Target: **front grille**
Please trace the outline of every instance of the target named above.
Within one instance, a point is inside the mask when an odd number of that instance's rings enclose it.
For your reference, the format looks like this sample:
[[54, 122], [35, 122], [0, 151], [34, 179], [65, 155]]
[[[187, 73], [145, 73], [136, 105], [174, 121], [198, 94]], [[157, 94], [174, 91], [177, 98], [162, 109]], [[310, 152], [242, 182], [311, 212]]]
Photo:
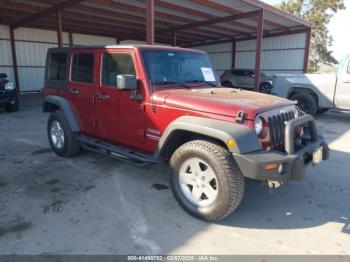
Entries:
[[293, 111], [289, 111], [289, 112], [280, 113], [280, 114], [268, 117], [267, 122], [269, 130], [270, 138], [270, 147], [273, 148], [279, 147], [284, 144], [284, 142], [285, 136], [284, 138], [285, 130], [285, 122], [291, 120], [295, 118], [294, 112]]

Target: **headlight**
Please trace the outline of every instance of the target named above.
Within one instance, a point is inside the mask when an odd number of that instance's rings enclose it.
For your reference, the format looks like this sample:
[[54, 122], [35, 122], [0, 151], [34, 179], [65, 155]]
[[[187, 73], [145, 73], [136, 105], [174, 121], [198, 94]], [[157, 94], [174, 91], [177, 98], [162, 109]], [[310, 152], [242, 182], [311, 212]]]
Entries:
[[263, 139], [267, 136], [268, 130], [266, 120], [262, 117], [257, 117], [254, 122], [254, 128], [257, 135], [262, 139]]
[[7, 90], [14, 90], [15, 88], [13, 82], [7, 82], [4, 87], [6, 91]]
[[255, 131], [257, 135], [260, 135], [261, 131], [262, 133], [263, 127], [263, 122], [261, 117], [257, 117], [254, 122], [254, 125]]

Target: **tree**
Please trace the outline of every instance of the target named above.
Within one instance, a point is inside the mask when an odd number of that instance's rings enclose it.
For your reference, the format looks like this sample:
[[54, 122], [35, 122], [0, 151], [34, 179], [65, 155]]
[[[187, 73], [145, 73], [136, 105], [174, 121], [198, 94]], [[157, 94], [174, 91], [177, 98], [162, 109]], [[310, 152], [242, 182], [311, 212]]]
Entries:
[[329, 49], [332, 45], [333, 39], [327, 27], [330, 21], [330, 20], [337, 11], [345, 8], [343, 0], [305, 0], [307, 1], [299, 0], [283, 0], [279, 7], [283, 10], [288, 12], [296, 16], [300, 17], [309, 21], [313, 23], [314, 27], [312, 32], [311, 49], [310, 56], [311, 54], [310, 64], [317, 67], [320, 63], [331, 64], [336, 64], [337, 60], [333, 57], [332, 53]]

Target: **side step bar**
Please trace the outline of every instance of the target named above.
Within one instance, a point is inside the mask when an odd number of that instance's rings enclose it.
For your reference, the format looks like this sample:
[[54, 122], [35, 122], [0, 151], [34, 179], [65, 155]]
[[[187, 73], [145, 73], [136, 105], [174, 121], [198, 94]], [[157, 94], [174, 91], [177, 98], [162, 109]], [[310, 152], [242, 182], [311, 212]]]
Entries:
[[89, 150], [108, 155], [112, 157], [128, 163], [131, 163], [138, 166], [144, 166], [152, 164], [156, 164], [162, 162], [158, 159], [156, 159], [152, 156], [136, 151], [127, 148], [114, 145], [97, 139], [88, 137], [84, 135], [78, 135], [77, 138], [81, 143], [82, 147], [83, 147]]

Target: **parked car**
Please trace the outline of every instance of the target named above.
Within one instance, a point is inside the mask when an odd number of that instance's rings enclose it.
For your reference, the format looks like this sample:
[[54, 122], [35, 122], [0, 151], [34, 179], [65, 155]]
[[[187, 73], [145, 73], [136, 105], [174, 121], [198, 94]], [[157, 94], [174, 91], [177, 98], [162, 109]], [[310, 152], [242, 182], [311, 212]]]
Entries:
[[19, 103], [17, 91], [13, 83], [7, 79], [6, 80], [7, 76], [5, 73], [1, 73], [0, 76], [0, 108], [4, 108], [8, 112], [14, 112], [18, 111], [19, 107]]
[[[242, 88], [250, 90], [254, 90], [254, 81], [255, 75], [254, 70], [248, 69], [229, 69], [231, 70], [227, 70], [220, 76], [221, 85], [225, 87], [231, 87]], [[261, 72], [260, 75], [260, 82], [259, 91], [262, 93], [270, 94], [272, 87], [273, 81], [272, 83], [273, 77], [273, 76], [263, 72]]]
[[314, 115], [318, 112], [325, 112], [330, 109], [337, 109], [346, 111], [350, 111], [350, 54], [341, 62], [336, 73], [332, 74], [277, 74], [274, 76], [272, 93], [275, 95], [297, 101], [300, 108], [309, 114]]
[[79, 153], [81, 147], [102, 153], [139, 166], [164, 162], [169, 163], [171, 171], [170, 180], [171, 189], [180, 205], [189, 213], [197, 217], [210, 221], [220, 220], [235, 210], [241, 202], [244, 192], [244, 179], [249, 178], [262, 181], [269, 181], [270, 186], [285, 181], [303, 179], [306, 168], [328, 158], [329, 150], [323, 138], [317, 134], [314, 119], [309, 115], [302, 115], [293, 101], [273, 96], [246, 91], [220, 87], [208, 55], [203, 51], [170, 47], [139, 45], [124, 46], [57, 48], [48, 49], [46, 66], [43, 111], [50, 113], [47, 125], [48, 138], [54, 152], [60, 157], [70, 157]]

